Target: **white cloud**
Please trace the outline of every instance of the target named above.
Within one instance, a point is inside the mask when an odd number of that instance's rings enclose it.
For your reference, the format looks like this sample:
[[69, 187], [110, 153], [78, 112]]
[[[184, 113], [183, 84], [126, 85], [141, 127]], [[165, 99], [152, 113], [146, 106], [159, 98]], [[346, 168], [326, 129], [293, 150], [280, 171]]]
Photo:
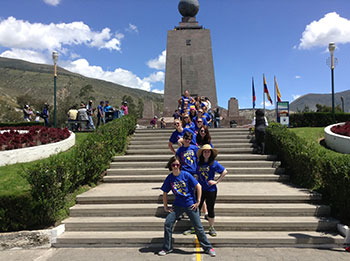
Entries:
[[153, 93], [164, 94], [164, 90], [154, 89], [152, 91]]
[[130, 32], [134, 32], [138, 33], [138, 29], [136, 25], [129, 23], [129, 27], [125, 29], [126, 31]]
[[300, 95], [292, 95], [293, 101], [299, 98], [300, 97], [302, 96]]
[[[270, 108], [274, 108], [275, 106], [276, 105], [272, 104], [267, 100], [265, 100], [265, 106], [265, 107]], [[262, 107], [264, 103], [262, 102], [260, 104]]]
[[294, 77], [297, 79], [301, 79], [301, 76], [297, 75]]
[[46, 4], [54, 6], [57, 6], [60, 2], [62, 0], [43, 0]]
[[165, 69], [166, 55], [166, 50], [164, 50], [158, 57], [158, 58], [153, 59], [147, 62], [147, 65], [151, 68], [159, 70], [163, 70]]
[[31, 62], [36, 63], [45, 64], [49, 62], [47, 58], [48, 56], [38, 52], [30, 50], [20, 49], [12, 49], [10, 50], [4, 51], [4, 52], [0, 54], [1, 57], [4, 57], [8, 58], [25, 60]]
[[19, 20], [13, 17], [10, 17], [0, 22], [0, 46], [11, 48], [23, 49], [44, 50], [52, 51], [53, 50], [64, 51], [64, 46], [79, 45], [86, 45], [91, 47], [95, 47], [100, 49], [104, 48], [106, 49], [120, 51], [121, 47], [120, 37], [113, 38], [109, 28], [105, 28], [100, 32], [91, 30], [88, 25], [87, 25], [82, 22], [78, 22], [54, 24], [31, 23], [27, 21]]
[[[151, 91], [152, 83], [156, 82], [160, 82], [164, 81], [164, 72], [160, 72], [154, 73], [149, 76], [142, 79], [130, 71], [120, 68], [118, 68], [113, 71], [104, 71], [102, 67], [90, 65], [86, 59], [79, 59], [62, 66], [66, 69], [80, 74], [88, 77], [95, 78], [112, 82], [120, 84], [129, 87], [141, 89], [147, 91]], [[156, 92], [157, 90], [153, 91]]]
[[327, 14], [322, 18], [320, 20], [311, 22], [305, 29], [300, 40], [299, 49], [307, 49], [318, 46], [328, 46], [329, 42], [342, 43], [350, 43], [350, 20], [340, 17], [336, 12], [332, 12]]

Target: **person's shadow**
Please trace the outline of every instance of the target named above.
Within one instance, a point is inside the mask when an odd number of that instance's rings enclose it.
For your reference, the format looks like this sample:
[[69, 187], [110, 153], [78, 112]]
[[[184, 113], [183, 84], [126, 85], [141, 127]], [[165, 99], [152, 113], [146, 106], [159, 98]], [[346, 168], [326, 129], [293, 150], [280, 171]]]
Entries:
[[[155, 248], [157, 247], [143, 247], [145, 248], [140, 248], [139, 251], [141, 253], [154, 253], [156, 256], [161, 249], [161, 247]], [[186, 251], [179, 249], [174, 248], [171, 254], [186, 255], [192, 255], [198, 253], [195, 251]]]

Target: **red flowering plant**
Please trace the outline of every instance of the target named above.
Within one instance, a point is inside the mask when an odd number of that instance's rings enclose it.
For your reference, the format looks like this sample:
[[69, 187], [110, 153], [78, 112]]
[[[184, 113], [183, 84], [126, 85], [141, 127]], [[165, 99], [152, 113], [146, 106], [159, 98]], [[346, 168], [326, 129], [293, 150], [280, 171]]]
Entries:
[[337, 125], [332, 127], [331, 130], [333, 133], [346, 136], [350, 137], [350, 121], [347, 122], [343, 125]]
[[49, 128], [41, 126], [34, 126], [30, 127], [4, 127], [0, 128], [1, 133], [0, 134], [0, 151], [7, 150], [29, 147], [45, 144], [57, 142], [65, 139], [69, 137], [71, 132], [66, 128], [62, 129], [56, 128]]

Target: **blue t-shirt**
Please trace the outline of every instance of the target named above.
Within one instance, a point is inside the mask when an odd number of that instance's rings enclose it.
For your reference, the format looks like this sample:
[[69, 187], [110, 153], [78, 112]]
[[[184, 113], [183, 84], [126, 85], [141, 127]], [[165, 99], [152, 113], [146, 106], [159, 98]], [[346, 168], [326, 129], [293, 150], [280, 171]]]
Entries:
[[207, 121], [210, 121], [211, 117], [206, 111], [203, 115]]
[[196, 143], [196, 134], [191, 129], [187, 128], [183, 128], [183, 131], [181, 133], [176, 130], [173, 132], [169, 140], [170, 142], [174, 144], [177, 143], [179, 139], [183, 138], [183, 136], [187, 131], [192, 133], [193, 134], [193, 138], [192, 139], [191, 144], [195, 145]]
[[209, 186], [208, 181], [210, 180], [214, 180], [216, 172], [220, 174], [226, 169], [220, 164], [216, 161], [215, 160], [211, 166], [210, 166], [206, 163], [205, 163], [202, 165], [198, 165], [197, 169], [197, 173], [199, 177], [199, 180], [198, 180], [202, 187], [202, 190], [205, 191], [215, 191], [217, 190], [217, 186], [215, 185]]
[[197, 155], [198, 147], [194, 145], [191, 144], [189, 147], [185, 147], [183, 146], [178, 148], [176, 154], [177, 156], [180, 160], [181, 165], [181, 169], [186, 171], [192, 174], [192, 175], [196, 174], [197, 168]]
[[[203, 125], [207, 126], [208, 124], [208, 123], [205, 117], [202, 116], [203, 121]], [[195, 122], [197, 121], [197, 117], [198, 116], [194, 117], [192, 121]], [[196, 126], [198, 125], [196, 124], [195, 124]]]
[[104, 107], [104, 112], [109, 112], [109, 111], [112, 107], [109, 105]]
[[175, 196], [175, 200], [173, 204], [178, 206], [185, 207], [189, 207], [196, 203], [196, 200], [194, 194], [194, 188], [198, 183], [196, 179], [189, 173], [183, 170], [182, 169], [179, 175], [180, 176], [174, 176], [172, 173], [168, 175], [163, 184], [161, 188], [161, 190], [167, 193], [171, 190]]
[[[98, 116], [102, 116], [103, 114], [104, 110], [102, 105], [98, 105], [97, 110], [97, 114]], [[101, 114], [102, 111], [102, 115]]]
[[195, 126], [194, 122], [191, 122], [191, 124], [187, 123], [185, 127], [184, 125], [184, 128], [188, 128], [189, 129], [193, 131], [191, 132], [194, 132]]

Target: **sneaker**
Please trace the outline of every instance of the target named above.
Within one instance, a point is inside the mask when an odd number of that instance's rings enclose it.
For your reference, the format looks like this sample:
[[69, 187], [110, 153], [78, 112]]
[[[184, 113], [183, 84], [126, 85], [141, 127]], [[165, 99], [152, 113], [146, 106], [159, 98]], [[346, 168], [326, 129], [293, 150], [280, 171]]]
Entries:
[[170, 249], [172, 250], [164, 250], [164, 249], [158, 252], [159, 257], [160, 256], [164, 256], [172, 252], [174, 250]]
[[205, 220], [209, 221], [208, 214], [205, 214], [204, 217]]
[[217, 236], [217, 234], [213, 226], [210, 226], [209, 229], [209, 235], [213, 237]]
[[191, 227], [190, 229], [183, 232], [183, 235], [195, 234], [195, 230], [194, 227]]
[[349, 246], [345, 248], [345, 251], [350, 252], [350, 246]]
[[211, 257], [215, 257], [216, 255], [216, 253], [214, 249], [212, 248], [210, 249], [205, 250], [205, 253], [211, 256]]

